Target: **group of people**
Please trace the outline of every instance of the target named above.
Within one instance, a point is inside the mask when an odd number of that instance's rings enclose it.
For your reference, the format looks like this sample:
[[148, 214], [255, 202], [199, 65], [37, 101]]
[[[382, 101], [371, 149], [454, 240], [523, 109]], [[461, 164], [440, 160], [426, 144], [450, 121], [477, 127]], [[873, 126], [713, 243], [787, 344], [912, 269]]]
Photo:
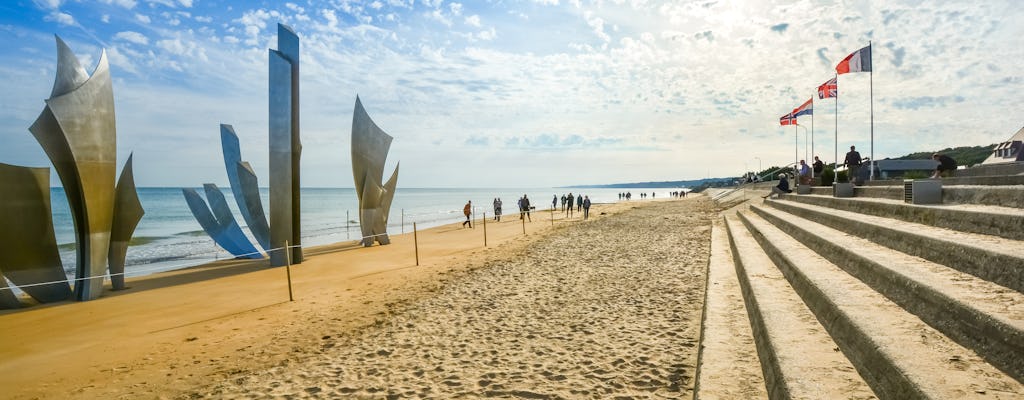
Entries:
[[[863, 185], [863, 178], [860, 171], [860, 166], [870, 160], [861, 157], [855, 146], [850, 146], [850, 151], [845, 155], [844, 165], [847, 169], [847, 180], [855, 185]], [[946, 176], [951, 176], [958, 167], [957, 162], [951, 157], [938, 153], [934, 153], [931, 158], [938, 163], [930, 178], [937, 179]], [[799, 183], [803, 185], [809, 185], [815, 176], [820, 176], [824, 170], [824, 165], [818, 156], [814, 156], [813, 175], [805, 160], [799, 160], [798, 175]], [[772, 190], [765, 198], [783, 193], [791, 193], [786, 173], [780, 173], [779, 182]]]
[[[589, 196], [579, 195], [574, 196], [571, 192], [569, 194], [560, 196], [562, 212], [565, 212], [567, 217], [571, 218], [573, 213], [574, 204], [575, 204], [576, 212], [582, 212], [584, 215], [584, 219], [589, 219], [589, 210], [591, 203]], [[554, 209], [559, 205], [559, 198], [557, 195], [553, 195], [551, 208]]]
[[[527, 218], [531, 223], [530, 214], [530, 201], [525, 193], [517, 202], [520, 213], [520, 219]], [[499, 198], [494, 198], [493, 203], [493, 207], [494, 213], [493, 220], [500, 222], [502, 214], [503, 201]], [[466, 219], [463, 223], [463, 227], [468, 227], [472, 228], [471, 216], [472, 214], [472, 203], [471, 200], [464, 205], [463, 212]]]

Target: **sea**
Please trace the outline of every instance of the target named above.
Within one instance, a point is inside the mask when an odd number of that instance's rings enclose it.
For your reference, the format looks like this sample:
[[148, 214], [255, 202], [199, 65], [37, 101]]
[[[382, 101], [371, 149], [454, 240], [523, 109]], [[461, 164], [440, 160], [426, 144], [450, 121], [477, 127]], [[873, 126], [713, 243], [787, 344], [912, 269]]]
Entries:
[[[500, 198], [503, 203], [503, 214], [511, 216], [517, 214], [517, 200], [525, 194], [537, 210], [549, 210], [553, 197], [570, 193], [588, 195], [594, 207], [620, 201], [619, 193], [631, 192], [633, 201], [642, 201], [639, 193], [647, 193], [648, 199], [669, 198], [672, 191], [687, 189], [643, 188], [397, 188], [388, 219], [388, 234], [395, 235], [411, 233], [415, 222], [419, 230], [464, 221], [462, 210], [467, 201], [472, 201], [475, 218], [481, 218], [484, 213], [493, 217], [493, 199]], [[190, 211], [180, 188], [141, 187], [137, 189], [145, 214], [137, 226], [127, 252], [125, 274], [129, 277], [179, 269], [233, 257], [230, 253], [220, 248], [203, 230]], [[304, 188], [300, 190], [302, 246], [306, 247], [361, 240], [358, 216], [358, 199], [353, 188]], [[51, 188], [51, 204], [55, 234], [60, 251], [63, 267], [70, 279], [74, 277], [76, 262], [76, 247], [73, 221], [63, 188]], [[230, 189], [221, 188], [237, 222], [253, 243], [258, 247], [239, 212]], [[269, 189], [261, 188], [262, 203], [265, 209], [269, 206]]]

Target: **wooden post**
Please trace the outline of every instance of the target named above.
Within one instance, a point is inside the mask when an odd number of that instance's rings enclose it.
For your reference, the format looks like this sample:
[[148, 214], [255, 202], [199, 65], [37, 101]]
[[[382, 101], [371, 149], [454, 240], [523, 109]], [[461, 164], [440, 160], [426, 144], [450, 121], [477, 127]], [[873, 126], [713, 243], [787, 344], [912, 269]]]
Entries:
[[401, 233], [404, 234], [404, 216], [405, 218], [404, 208], [400, 211], [402, 211], [401, 218]]
[[525, 214], [522, 214], [523, 218], [521, 218], [522, 224], [522, 228], [524, 236], [526, 234], [525, 223], [526, 221]]
[[553, 215], [554, 211], [554, 207], [553, 206], [550, 210], [550, 217], [552, 228], [553, 226], [554, 219]]
[[289, 301], [294, 301], [293, 296], [292, 284], [290, 272], [291, 254], [289, 246], [289, 242], [287, 240], [284, 242], [284, 246], [286, 265], [285, 263], [286, 268], [288, 287], [289, 297]]
[[349, 212], [350, 211], [346, 210], [346, 239], [348, 239], [350, 238], [350, 234], [349, 229], [350, 229], [349, 224], [350, 219]]
[[487, 240], [486, 221], [486, 212], [483, 212], [483, 228], [484, 244], [486, 248], [487, 246]]
[[419, 266], [418, 247], [418, 242], [417, 229], [416, 222], [413, 222], [414, 234], [414, 244], [415, 250], [416, 266]]

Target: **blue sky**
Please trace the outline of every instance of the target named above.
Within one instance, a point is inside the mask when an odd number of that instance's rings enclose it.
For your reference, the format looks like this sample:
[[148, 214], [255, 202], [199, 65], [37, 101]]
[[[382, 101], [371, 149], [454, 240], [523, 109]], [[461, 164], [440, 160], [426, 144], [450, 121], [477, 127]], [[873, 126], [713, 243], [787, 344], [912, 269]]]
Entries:
[[[311, 187], [352, 187], [349, 140], [353, 104], [357, 93], [378, 125], [395, 137], [388, 159], [389, 167], [401, 160], [399, 187], [515, 187], [690, 179], [741, 174], [744, 169], [793, 162], [794, 130], [778, 126], [778, 118], [810, 97], [843, 57], [873, 41], [875, 73], [843, 74], [839, 79], [839, 149], [855, 144], [866, 155], [870, 151], [869, 78], [874, 83], [875, 158], [963, 145], [985, 145], [1005, 140], [1024, 125], [1024, 78], [1015, 62], [1024, 58], [1024, 12], [1015, 2], [819, 1], [715, 1], [573, 0], [474, 1], [412, 0], [345, 1], [71, 0], [11, 1], [0, 3], [0, 74], [6, 87], [0, 101], [0, 163], [49, 167], [49, 162], [27, 129], [42, 109], [53, 83], [56, 59], [53, 34], [61, 35], [91, 72], [104, 48], [112, 66], [118, 128], [119, 165], [134, 151], [136, 180], [139, 186], [198, 186], [206, 182], [227, 185], [219, 143], [219, 123], [233, 124], [241, 140], [243, 158], [251, 162], [264, 186], [267, 181], [267, 48], [276, 48], [276, 22], [288, 24], [301, 36], [302, 183]], [[832, 159], [836, 121], [834, 100], [815, 101], [815, 150], [827, 161]], [[804, 132], [800, 131], [799, 155], [804, 155]], [[810, 129], [810, 117], [799, 121]]]

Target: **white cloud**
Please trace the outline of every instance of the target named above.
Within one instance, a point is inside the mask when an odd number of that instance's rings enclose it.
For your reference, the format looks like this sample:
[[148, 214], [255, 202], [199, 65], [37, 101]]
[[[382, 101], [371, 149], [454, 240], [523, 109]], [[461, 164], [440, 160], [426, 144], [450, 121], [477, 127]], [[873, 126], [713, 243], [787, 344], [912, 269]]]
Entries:
[[142, 14], [135, 14], [135, 19], [140, 22], [144, 24], [148, 24], [151, 23], [151, 19], [147, 16]]
[[62, 5], [63, 1], [61, 0], [33, 0], [37, 7], [47, 10], [56, 10]]
[[285, 5], [286, 8], [300, 14], [305, 12], [305, 10], [303, 7], [299, 6], [296, 4], [288, 2]]
[[101, 21], [104, 23], [108, 23], [110, 22], [110, 18], [109, 14], [103, 14], [101, 17]]
[[76, 21], [69, 13], [62, 12], [55, 10], [48, 14], [43, 20], [56, 22], [60, 25], [64, 26], [68, 26], [75, 25]]
[[532, 0], [536, 3], [544, 5], [550, 5], [555, 6], [559, 4], [559, 0]]
[[377, 10], [381, 10], [379, 9], [383, 8], [384, 4], [379, 1], [374, 1], [368, 6], [371, 8]]
[[451, 11], [451, 12], [454, 16], [458, 16], [461, 15], [463, 9], [463, 5], [461, 3], [453, 2], [448, 5]]
[[137, 0], [101, 0], [102, 3], [107, 4], [111, 4], [116, 5], [122, 7], [126, 9], [130, 9], [134, 8], [137, 4]]
[[437, 9], [425, 14], [428, 18], [436, 21], [441, 23], [448, 27], [452, 27], [453, 23], [451, 19], [444, 15], [443, 11], [440, 9]]
[[149, 41], [147, 37], [140, 33], [132, 31], [122, 31], [115, 34], [114, 38], [120, 40], [142, 45], [148, 45]]
[[609, 35], [604, 32], [604, 21], [602, 18], [593, 16], [593, 12], [588, 11], [584, 13], [584, 17], [588, 26], [592, 27], [594, 33], [605, 42], [609, 42], [611, 39]]
[[181, 5], [186, 8], [191, 8], [193, 5], [193, 0], [178, 0]]
[[206, 23], [211, 23], [213, 20], [213, 18], [208, 16], [197, 16], [194, 18], [197, 22]]
[[465, 18], [465, 24], [468, 25], [476, 27], [481, 27], [481, 21], [479, 15], [474, 14]]

